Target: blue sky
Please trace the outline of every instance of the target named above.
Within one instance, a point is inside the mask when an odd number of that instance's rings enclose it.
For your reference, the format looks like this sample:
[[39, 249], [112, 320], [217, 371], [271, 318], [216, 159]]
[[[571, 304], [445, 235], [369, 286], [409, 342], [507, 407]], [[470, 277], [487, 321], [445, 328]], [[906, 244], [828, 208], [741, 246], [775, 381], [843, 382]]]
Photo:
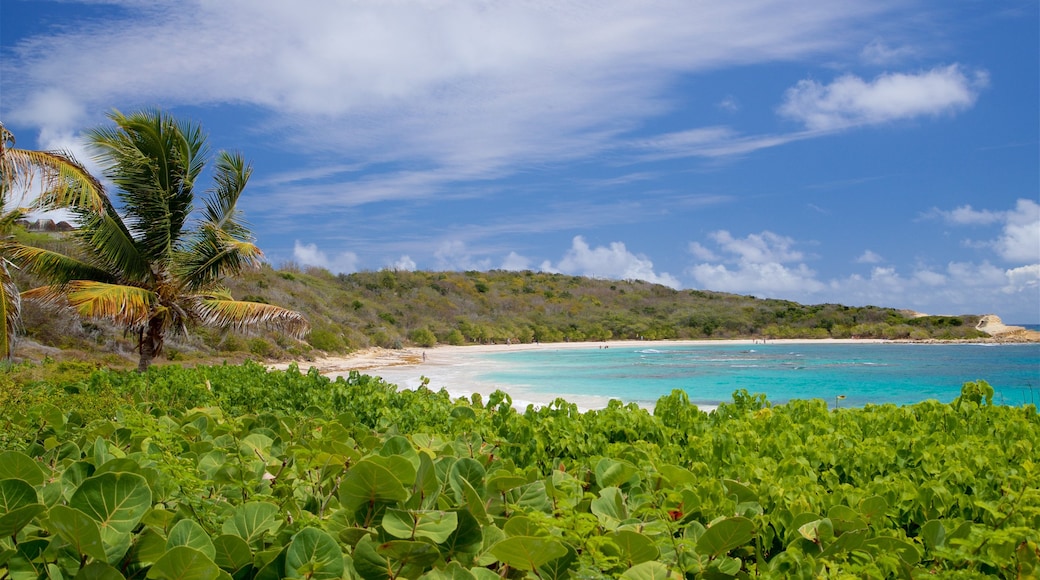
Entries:
[[529, 269], [608, 278], [638, 278], [681, 288], [709, 289], [813, 303], [875, 304], [936, 314], [997, 313], [1008, 323], [1040, 323], [1040, 19], [1036, 0], [871, 1], [805, 0], [647, 0], [407, 1], [161, 0], [4, 0], [0, 7], [0, 117], [24, 148], [66, 148], [88, 162], [79, 133], [104, 122], [106, 111], [160, 107], [203, 124], [214, 148], [239, 149], [254, 163], [254, 175], [240, 204], [272, 266], [293, 262], [341, 272], [383, 269]]

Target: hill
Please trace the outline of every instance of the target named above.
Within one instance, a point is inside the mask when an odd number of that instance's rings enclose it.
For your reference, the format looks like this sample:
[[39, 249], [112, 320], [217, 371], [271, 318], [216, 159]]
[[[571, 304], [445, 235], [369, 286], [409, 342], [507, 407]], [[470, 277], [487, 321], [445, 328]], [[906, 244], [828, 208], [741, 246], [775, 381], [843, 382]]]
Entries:
[[[852, 307], [835, 304], [802, 305], [794, 302], [699, 290], [680, 290], [636, 280], [607, 280], [529, 271], [447, 272], [381, 270], [338, 275], [319, 268], [303, 268], [290, 264], [278, 270], [268, 266], [227, 281], [234, 297], [292, 308], [305, 314], [313, 327], [305, 343], [263, 330], [245, 334], [198, 327], [188, 337], [172, 337], [166, 355], [173, 360], [221, 360], [309, 358], [325, 353], [341, 353], [372, 346], [390, 348], [417, 345], [523, 342], [596, 341], [615, 339], [720, 339], [744, 337], [791, 338], [979, 339], [990, 336], [976, 329], [981, 316], [922, 316], [914, 312], [873, 306]], [[24, 305], [24, 336], [17, 354], [25, 358], [60, 357], [92, 358], [108, 356], [110, 362], [133, 355], [133, 342], [118, 329], [66, 315], [60, 316], [29, 303]], [[43, 246], [63, 244], [62, 234], [19, 233]], [[20, 288], [31, 287], [34, 281], [22, 278]]]

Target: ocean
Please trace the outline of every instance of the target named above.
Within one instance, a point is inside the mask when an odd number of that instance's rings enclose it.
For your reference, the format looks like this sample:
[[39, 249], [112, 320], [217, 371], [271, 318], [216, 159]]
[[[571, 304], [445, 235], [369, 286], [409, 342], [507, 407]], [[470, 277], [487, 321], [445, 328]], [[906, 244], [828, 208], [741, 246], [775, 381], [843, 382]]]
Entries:
[[739, 389], [765, 394], [773, 404], [795, 399], [822, 398], [832, 405], [851, 406], [886, 403], [909, 404], [929, 399], [950, 402], [958, 396], [964, 382], [983, 379], [995, 388], [995, 404], [1018, 405], [1028, 403], [1040, 405], [1040, 344], [909, 344], [905, 343], [859, 344], [703, 344], [684, 346], [655, 346], [649, 343], [635, 347], [530, 350], [479, 355], [486, 367], [473, 376], [482, 383], [496, 385], [523, 398], [526, 392], [538, 399], [560, 397], [601, 403], [612, 398], [651, 407], [657, 399], [678, 388], [687, 392], [691, 401], [704, 407], [732, 401], [732, 393]]

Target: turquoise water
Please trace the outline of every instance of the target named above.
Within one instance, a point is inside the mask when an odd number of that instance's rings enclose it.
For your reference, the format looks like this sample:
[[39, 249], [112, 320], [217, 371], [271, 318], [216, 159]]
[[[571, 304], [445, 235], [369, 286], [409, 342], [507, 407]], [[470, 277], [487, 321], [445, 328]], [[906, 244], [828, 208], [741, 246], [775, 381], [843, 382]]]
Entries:
[[822, 398], [844, 406], [860, 406], [870, 403], [908, 404], [934, 398], [946, 403], [957, 397], [964, 382], [984, 379], [996, 389], [995, 403], [1015, 405], [1026, 403], [1040, 404], [1040, 345], [924, 344], [788, 344], [655, 346], [648, 342], [647, 346], [523, 351], [485, 355], [494, 370], [479, 375], [479, 380], [543, 395], [607, 397], [648, 405], [675, 389], [684, 389], [695, 404], [710, 405], [731, 401], [735, 389], [764, 394], [775, 404], [793, 399]]

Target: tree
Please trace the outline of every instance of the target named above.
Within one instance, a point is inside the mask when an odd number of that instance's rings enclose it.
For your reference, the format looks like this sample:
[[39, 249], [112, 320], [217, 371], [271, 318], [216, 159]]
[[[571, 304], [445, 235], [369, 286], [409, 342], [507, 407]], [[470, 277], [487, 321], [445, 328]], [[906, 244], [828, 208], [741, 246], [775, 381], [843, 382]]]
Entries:
[[278, 328], [301, 339], [310, 326], [300, 313], [273, 305], [234, 299], [220, 281], [247, 268], [258, 266], [263, 255], [235, 207], [252, 170], [238, 153], [221, 152], [216, 155], [212, 183], [200, 212], [194, 212], [196, 182], [205, 168], [208, 155], [205, 136], [200, 127], [157, 110], [124, 114], [116, 111], [108, 116], [116, 125], [97, 128], [87, 135], [107, 178], [114, 184], [121, 207], [117, 208], [108, 196], [102, 196], [100, 207], [74, 205], [80, 224], [73, 236], [79, 253], [72, 255], [21, 245], [12, 254], [18, 264], [49, 281], [48, 285], [23, 292], [23, 298], [47, 303], [69, 305], [83, 317], [113, 320], [136, 337], [140, 356], [138, 369], [143, 372], [162, 351], [167, 332], [184, 333], [193, 325], [243, 328], [262, 324]]
[[[100, 208], [103, 186], [69, 154], [63, 151], [35, 151], [16, 148], [13, 134], [0, 122], [0, 357], [7, 359], [12, 355], [14, 335], [19, 323], [21, 310], [20, 295], [12, 277], [8, 255], [12, 246], [10, 233], [15, 223], [33, 209], [54, 209], [71, 205]], [[17, 201], [28, 201], [28, 207], [11, 207], [18, 192]]]

